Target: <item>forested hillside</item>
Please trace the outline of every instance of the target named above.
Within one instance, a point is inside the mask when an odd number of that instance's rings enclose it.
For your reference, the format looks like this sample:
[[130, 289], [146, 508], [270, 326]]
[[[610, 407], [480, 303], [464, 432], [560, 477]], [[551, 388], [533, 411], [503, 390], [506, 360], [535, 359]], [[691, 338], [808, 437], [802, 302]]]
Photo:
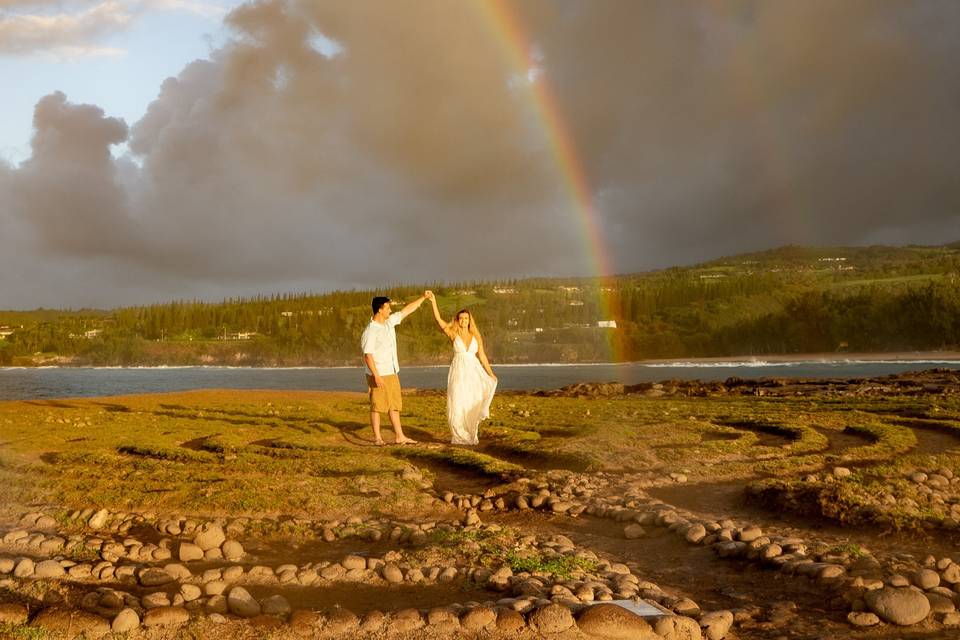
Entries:
[[[0, 365], [155, 365], [219, 364], [261, 366], [341, 365], [358, 363], [358, 338], [370, 316], [370, 296], [385, 292], [401, 305], [429, 286], [435, 290], [445, 317], [462, 306], [474, 311], [494, 362], [587, 362], [608, 360], [612, 354], [622, 359], [667, 358], [856, 351], [932, 350], [960, 347], [960, 247], [947, 247], [785, 248], [721, 259], [699, 265], [616, 277], [600, 282], [594, 279], [538, 279], [429, 285], [381, 291], [341, 291], [322, 294], [270, 296], [216, 303], [185, 301], [110, 310], [0, 312]], [[406, 364], [445, 362], [450, 348], [436, 327], [427, 305], [399, 328], [401, 357]], [[597, 325], [615, 321], [615, 329]]]

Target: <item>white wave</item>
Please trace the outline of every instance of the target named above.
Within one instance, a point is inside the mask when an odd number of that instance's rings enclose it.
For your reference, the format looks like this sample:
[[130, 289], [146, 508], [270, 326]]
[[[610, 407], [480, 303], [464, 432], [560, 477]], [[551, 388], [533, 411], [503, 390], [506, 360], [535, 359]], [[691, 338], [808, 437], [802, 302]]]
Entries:
[[649, 368], [763, 368], [767, 367], [774, 368], [781, 367], [785, 368], [801, 366], [818, 366], [839, 367], [853, 365], [950, 365], [960, 366], [960, 360], [887, 360], [851, 359], [849, 360], [810, 360], [788, 361], [729, 361], [707, 362], [679, 361], [675, 362], [639, 364], [638, 366]]

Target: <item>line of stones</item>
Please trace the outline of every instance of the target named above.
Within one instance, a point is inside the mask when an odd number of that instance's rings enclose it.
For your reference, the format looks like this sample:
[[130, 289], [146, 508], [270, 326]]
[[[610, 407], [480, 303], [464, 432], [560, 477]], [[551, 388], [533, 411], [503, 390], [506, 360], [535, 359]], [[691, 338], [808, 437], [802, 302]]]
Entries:
[[[848, 621], [855, 626], [871, 626], [883, 621], [904, 626], [914, 625], [933, 613], [944, 626], [960, 626], [960, 566], [951, 558], [927, 558], [925, 566], [883, 577], [879, 561], [868, 555], [853, 558], [846, 554], [808, 553], [813, 544], [794, 537], [764, 535], [759, 527], [747, 524], [740, 526], [728, 519], [717, 522], [698, 519], [690, 514], [683, 515], [674, 507], [653, 500], [635, 488], [618, 498], [610, 498], [611, 474], [583, 474], [555, 471], [547, 473], [545, 480], [520, 479], [507, 491], [499, 494], [495, 488], [480, 495], [461, 495], [445, 492], [440, 499], [465, 511], [465, 521], [474, 522], [478, 512], [535, 509], [576, 517], [582, 514], [628, 523], [624, 528], [625, 539], [636, 539], [646, 535], [643, 527], [653, 525], [668, 528], [691, 544], [710, 546], [720, 558], [749, 561], [791, 575], [804, 576], [816, 580], [835, 594], [834, 605], [849, 610]], [[696, 616], [699, 610], [695, 603], [657, 601], [681, 614]], [[646, 476], [642, 481], [652, 484], [686, 482], [686, 476], [675, 473], [653, 482]]]
[[[469, 579], [500, 591], [510, 589], [520, 597], [500, 599], [496, 602], [457, 604], [425, 612], [425, 621], [433, 626], [451, 627], [450, 611], [466, 630], [478, 630], [494, 623], [499, 628], [523, 621], [538, 629], [569, 627], [555, 606], [562, 606], [570, 619], [585, 606], [584, 602], [613, 599], [614, 592], [620, 598], [631, 598], [641, 590], [648, 596], [661, 593], [656, 585], [640, 582], [625, 565], [602, 563], [599, 568], [606, 571], [606, 583], [600, 579], [552, 583], [547, 574], [514, 576], [507, 566], [494, 571], [483, 568], [472, 569], [400, 567], [389, 560], [400, 558], [398, 553], [390, 552], [382, 559], [347, 556], [339, 564], [321, 563], [314, 566], [253, 567], [247, 575], [257, 582], [312, 584], [319, 579], [369, 580], [376, 571], [386, 583], [432, 581], [450, 582], [458, 578]], [[243, 587], [234, 586], [224, 598], [227, 580], [236, 581], [243, 577], [243, 568], [235, 565], [224, 569], [206, 570], [202, 577], [203, 590], [194, 584], [182, 583], [177, 594], [171, 599], [166, 591], [153, 592], [138, 599], [132, 594], [104, 588], [86, 595], [82, 604], [87, 611], [113, 619], [112, 630], [123, 631], [139, 626], [142, 613], [144, 626], [179, 624], [189, 619], [189, 612], [204, 609], [208, 614], [216, 616], [229, 612], [242, 617], [255, 617], [263, 614], [284, 616], [291, 611], [283, 596], [272, 596], [257, 603]], [[183, 565], [171, 564], [162, 569], [121, 565], [112, 572], [112, 578], [149, 587], [162, 587], [173, 582], [191, 579], [193, 575]], [[699, 625], [688, 619], [654, 623], [666, 638], [683, 628], [687, 638], [695, 630], [699, 637]], [[16, 560], [5, 558], [0, 560], [0, 572], [5, 573], [11, 568], [17, 577], [32, 577], [23, 568], [33, 562], [25, 558]], [[576, 553], [573, 543], [561, 535], [556, 541], [546, 541], [539, 545], [560, 555]], [[416, 628], [412, 609], [394, 614], [392, 627], [399, 629]], [[721, 639], [732, 620], [716, 619], [709, 637]], [[598, 613], [584, 618], [590, 624], [601, 624]], [[641, 625], [636, 620], [620, 621], [616, 624]], [[604, 619], [619, 616], [617, 612], [607, 612]], [[487, 525], [492, 533], [500, 529], [497, 525]], [[61, 577], [53, 572], [45, 577]], [[205, 602], [201, 599], [202, 592], [208, 596]], [[592, 553], [586, 552], [586, 557], [596, 558]]]

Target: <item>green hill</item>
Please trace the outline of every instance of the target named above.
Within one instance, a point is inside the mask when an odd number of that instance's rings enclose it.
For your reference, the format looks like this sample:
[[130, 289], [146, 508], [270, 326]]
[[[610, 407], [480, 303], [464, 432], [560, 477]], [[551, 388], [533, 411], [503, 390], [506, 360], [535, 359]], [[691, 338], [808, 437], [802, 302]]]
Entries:
[[[808, 352], [926, 350], [956, 348], [960, 345], [960, 245], [943, 246], [787, 247], [717, 259], [697, 265], [614, 277], [601, 282], [591, 278], [541, 279], [428, 285], [436, 291], [445, 316], [466, 305], [474, 311], [494, 362], [586, 362], [607, 360], [613, 352], [629, 359], [781, 354]], [[81, 364], [106, 365], [213, 364], [272, 366], [357, 364], [358, 336], [369, 319], [371, 291], [340, 291], [322, 294], [285, 295], [213, 302], [185, 301], [110, 310], [0, 312], [0, 365]], [[446, 362], [449, 348], [434, 324], [428, 306], [404, 322], [401, 357], [408, 364]], [[390, 290], [395, 301], [413, 300], [424, 286]], [[616, 321], [616, 329], [599, 327], [598, 321]]]

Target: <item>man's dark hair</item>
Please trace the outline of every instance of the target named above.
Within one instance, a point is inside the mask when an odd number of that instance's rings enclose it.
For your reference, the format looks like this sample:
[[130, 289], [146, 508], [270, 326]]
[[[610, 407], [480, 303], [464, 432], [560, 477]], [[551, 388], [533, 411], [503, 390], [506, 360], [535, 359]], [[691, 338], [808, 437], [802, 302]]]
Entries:
[[389, 297], [381, 296], [377, 296], [373, 298], [371, 305], [374, 315], [379, 312], [382, 307], [390, 301]]

